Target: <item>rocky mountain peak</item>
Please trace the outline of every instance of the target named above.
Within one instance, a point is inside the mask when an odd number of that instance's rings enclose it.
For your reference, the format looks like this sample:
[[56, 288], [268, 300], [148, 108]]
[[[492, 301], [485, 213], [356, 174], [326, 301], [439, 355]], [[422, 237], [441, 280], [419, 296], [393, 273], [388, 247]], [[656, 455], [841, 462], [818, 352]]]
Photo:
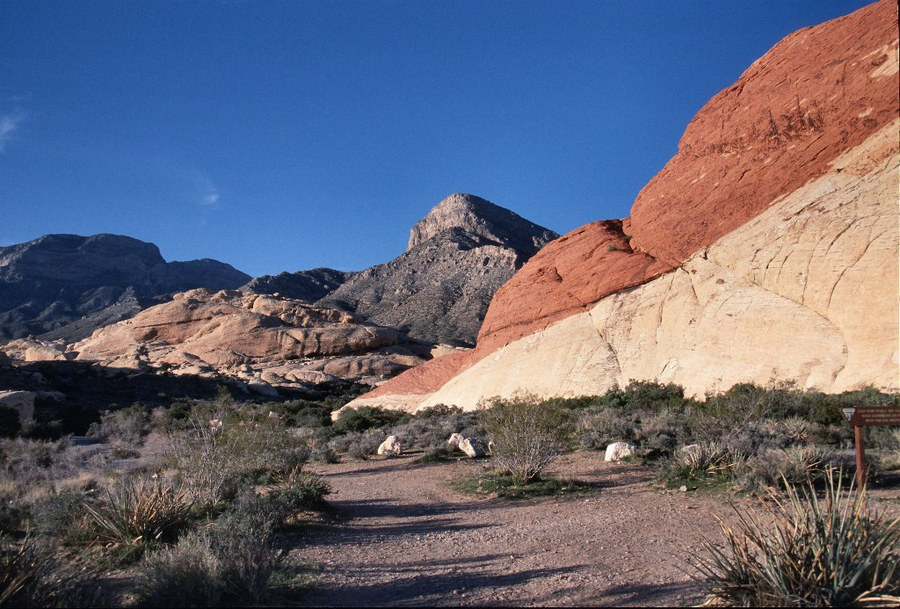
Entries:
[[447, 230], [458, 229], [483, 237], [500, 245], [511, 247], [523, 253], [526, 258], [532, 256], [545, 244], [559, 236], [554, 232], [539, 226], [506, 209], [474, 195], [463, 193], [455, 193], [441, 201], [421, 220], [411, 230], [407, 252]]

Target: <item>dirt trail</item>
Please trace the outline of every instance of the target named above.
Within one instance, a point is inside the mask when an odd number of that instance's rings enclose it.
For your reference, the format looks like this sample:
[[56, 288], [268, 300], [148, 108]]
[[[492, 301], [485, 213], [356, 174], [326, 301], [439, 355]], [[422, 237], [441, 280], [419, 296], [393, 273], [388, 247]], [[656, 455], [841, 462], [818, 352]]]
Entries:
[[304, 603], [325, 606], [591, 605], [669, 606], [702, 603], [702, 588], [690, 578], [692, 556], [702, 552], [700, 535], [719, 540], [719, 527], [713, 515], [733, 516], [726, 498], [695, 493], [670, 492], [649, 488], [649, 470], [636, 466], [604, 463], [599, 453], [579, 452], [561, 457], [550, 473], [590, 482], [596, 487], [590, 492], [563, 497], [520, 500], [473, 498], [450, 489], [449, 480], [484, 469], [486, 464], [468, 460], [436, 465], [417, 465], [412, 457], [315, 466], [333, 487], [329, 501], [337, 509], [337, 519], [310, 530], [292, 552], [302, 561], [320, 568], [315, 585], [304, 597]]

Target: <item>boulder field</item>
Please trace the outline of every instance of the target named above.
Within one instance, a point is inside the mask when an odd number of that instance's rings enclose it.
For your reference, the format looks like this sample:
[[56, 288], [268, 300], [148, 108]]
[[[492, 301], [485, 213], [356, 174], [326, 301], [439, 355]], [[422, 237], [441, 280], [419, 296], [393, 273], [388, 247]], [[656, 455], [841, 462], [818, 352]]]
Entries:
[[736, 83], [711, 99], [688, 125], [676, 154], [637, 196], [629, 219], [590, 223], [546, 245], [493, 296], [474, 349], [438, 358], [401, 374], [347, 406], [375, 405], [412, 411], [442, 403], [470, 409], [489, 397], [529, 393], [541, 397], [597, 394], [635, 380], [678, 383], [694, 396], [726, 390], [737, 383], [791, 382], [832, 393], [871, 385], [889, 391], [900, 391], [900, 309], [900, 144], [897, 5], [891, 0], [883, 0], [851, 14], [789, 35], [745, 71]]

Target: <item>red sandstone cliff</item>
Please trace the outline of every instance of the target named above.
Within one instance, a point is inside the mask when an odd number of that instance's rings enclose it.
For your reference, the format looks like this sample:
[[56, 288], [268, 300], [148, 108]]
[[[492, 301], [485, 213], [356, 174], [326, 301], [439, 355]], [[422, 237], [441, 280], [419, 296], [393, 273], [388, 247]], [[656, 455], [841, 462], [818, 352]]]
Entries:
[[[892, 0], [883, 0], [846, 16], [790, 34], [750, 67], [735, 84], [712, 98], [688, 125], [676, 154], [637, 196], [629, 220], [590, 223], [550, 243], [494, 295], [473, 352], [435, 360], [403, 374], [363, 397], [359, 403], [390, 404], [389, 396], [424, 396], [442, 388], [440, 399], [465, 395], [463, 402], [517, 388], [555, 394], [613, 385], [629, 376], [662, 379], [692, 377], [689, 362], [722, 367], [723, 372], [697, 371], [700, 378], [739, 378], [740, 369], [771, 370], [785, 378], [828, 389], [871, 383], [897, 387], [897, 165], [900, 110], [897, 49], [897, 6]], [[695, 324], [725, 328], [744, 311], [748, 322], [761, 324], [773, 315], [772, 327], [788, 334], [777, 339], [799, 343], [801, 351], [784, 355], [789, 363], [767, 357], [782, 343], [766, 342], [766, 328], [730, 328], [747, 339], [731, 351], [720, 346], [736, 339], [699, 332], [695, 344], [678, 343], [671, 334], [694, 332]], [[556, 374], [608, 375], [592, 385], [551, 379], [540, 384], [524, 375], [540, 374], [541, 362]], [[645, 341], [656, 353], [654, 362], [630, 365], [617, 351]], [[646, 284], [645, 297], [660, 299], [649, 323], [639, 301], [626, 296]], [[568, 319], [586, 328], [562, 340], [545, 329]], [[663, 318], [674, 302], [692, 314], [676, 323]], [[879, 303], [864, 312], [853, 301], [853, 293], [870, 295]], [[627, 347], [613, 335], [627, 326]], [[720, 246], [707, 262], [705, 251], [718, 242]], [[428, 405], [421, 400], [408, 400], [402, 407]], [[506, 354], [498, 353], [513, 342], [520, 346]], [[720, 355], [697, 359], [704, 349]], [[507, 364], [484, 363], [489, 356]], [[725, 313], [734, 302], [744, 307]]]

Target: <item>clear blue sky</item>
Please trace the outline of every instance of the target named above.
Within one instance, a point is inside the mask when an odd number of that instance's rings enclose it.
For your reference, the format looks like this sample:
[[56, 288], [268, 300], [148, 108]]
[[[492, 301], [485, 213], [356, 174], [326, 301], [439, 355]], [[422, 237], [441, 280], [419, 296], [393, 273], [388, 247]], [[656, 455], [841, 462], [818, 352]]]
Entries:
[[93, 1], [1, 0], [0, 5], [0, 245], [24, 242], [48, 233], [118, 233], [157, 243], [168, 261], [215, 257], [255, 276], [325, 266], [354, 271], [391, 259], [404, 251], [410, 227], [446, 196], [456, 191], [477, 194], [562, 234], [593, 220], [626, 217], [637, 193], [674, 153], [685, 126], [708, 98], [735, 81], [748, 65], [791, 31], [849, 13], [868, 2], [823, 0], [503, 0]]

